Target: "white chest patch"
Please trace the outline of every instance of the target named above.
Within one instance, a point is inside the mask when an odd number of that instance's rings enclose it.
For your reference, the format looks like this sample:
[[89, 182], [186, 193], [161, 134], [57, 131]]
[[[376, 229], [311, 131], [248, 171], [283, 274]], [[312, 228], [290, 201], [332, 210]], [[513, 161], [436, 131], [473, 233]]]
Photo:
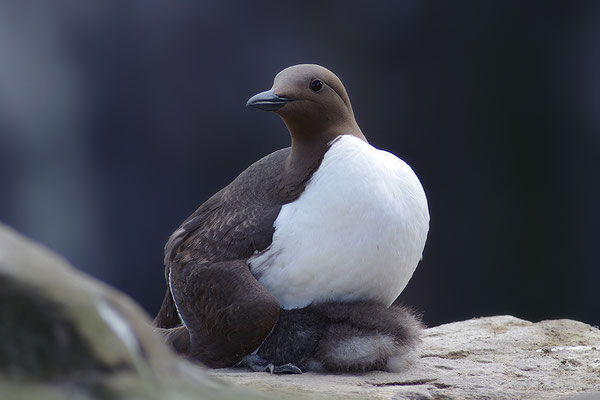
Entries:
[[325, 155], [320, 166], [310, 179], [304, 191], [296, 201], [283, 206], [274, 224], [275, 230], [272, 243], [266, 250], [252, 257], [249, 262], [252, 273], [278, 300], [284, 309], [293, 309], [324, 301], [376, 300], [389, 306], [406, 286], [422, 256], [429, 225], [429, 216], [426, 197], [418, 178], [406, 163], [392, 154], [375, 148], [356, 137], [345, 135], [336, 140]]

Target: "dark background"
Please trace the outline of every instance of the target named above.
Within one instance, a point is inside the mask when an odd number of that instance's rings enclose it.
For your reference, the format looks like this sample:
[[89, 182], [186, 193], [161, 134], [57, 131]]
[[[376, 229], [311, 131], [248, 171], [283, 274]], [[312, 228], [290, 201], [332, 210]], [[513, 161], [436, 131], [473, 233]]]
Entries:
[[127, 292], [154, 315], [164, 294], [162, 246], [174, 229], [205, 200], [255, 160], [290, 143], [288, 133], [277, 115], [244, 108], [249, 96], [271, 87], [273, 76], [284, 67], [299, 63], [319, 63], [333, 70], [345, 83], [361, 128], [373, 145], [393, 152], [411, 164], [424, 185], [430, 203], [431, 228], [423, 260], [400, 299], [420, 309], [429, 325], [484, 315], [509, 314], [526, 319], [571, 318], [600, 324], [598, 249], [600, 221], [600, 2], [414, 1], [351, 3], [347, 2], [115, 1], [94, 2], [76, 1], [8, 1], [0, 3], [0, 220], [63, 254], [79, 268]]

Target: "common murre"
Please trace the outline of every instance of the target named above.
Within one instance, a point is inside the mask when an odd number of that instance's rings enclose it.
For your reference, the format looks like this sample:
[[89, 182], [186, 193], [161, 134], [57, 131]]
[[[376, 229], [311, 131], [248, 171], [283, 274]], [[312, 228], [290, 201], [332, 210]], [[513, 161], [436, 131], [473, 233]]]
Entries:
[[340, 80], [328, 70], [316, 65], [296, 65], [277, 74], [272, 89], [249, 98], [248, 106], [275, 112], [281, 116], [291, 134], [292, 146], [273, 153], [253, 164], [226, 187], [210, 198], [175, 231], [165, 246], [165, 274], [169, 287], [155, 323], [177, 350], [212, 367], [224, 367], [241, 363], [255, 370], [269, 370], [273, 372], [299, 372], [298, 368], [316, 370], [353, 371], [375, 369], [397, 369], [418, 341], [419, 322], [405, 309], [391, 304], [405, 287], [421, 257], [427, 236], [429, 219], [426, 196], [418, 179], [410, 167], [396, 156], [371, 146], [356, 123], [349, 99]]

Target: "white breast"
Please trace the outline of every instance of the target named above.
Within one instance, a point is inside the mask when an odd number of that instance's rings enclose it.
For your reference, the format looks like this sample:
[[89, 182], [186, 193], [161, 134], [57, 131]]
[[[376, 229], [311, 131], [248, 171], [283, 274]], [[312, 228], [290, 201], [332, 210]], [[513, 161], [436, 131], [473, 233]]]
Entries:
[[295, 201], [283, 206], [274, 224], [275, 230], [271, 246], [249, 260], [252, 273], [279, 301], [283, 308], [291, 309], [329, 300], [347, 301], [356, 300], [374, 300], [390, 305], [405, 287], [421, 258], [428, 231], [429, 217], [426, 197], [418, 178], [407, 164], [389, 152], [382, 151], [353, 136], [345, 135], [336, 140], [327, 152], [319, 168], [313, 175], [301, 196]]

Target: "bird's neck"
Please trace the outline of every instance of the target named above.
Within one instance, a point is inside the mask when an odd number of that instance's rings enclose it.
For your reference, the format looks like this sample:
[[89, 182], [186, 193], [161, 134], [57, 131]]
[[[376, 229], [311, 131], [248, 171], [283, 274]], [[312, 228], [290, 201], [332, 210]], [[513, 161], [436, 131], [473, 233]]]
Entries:
[[284, 184], [295, 187], [307, 182], [319, 166], [332, 141], [339, 136], [348, 134], [359, 138], [367, 142], [365, 137], [355, 121], [350, 121], [346, 124], [337, 124], [335, 128], [318, 131], [313, 128], [306, 128], [306, 124], [300, 127], [285, 121], [291, 135], [292, 143], [290, 154], [286, 162]]
[[283, 118], [291, 137], [291, 152], [288, 162], [288, 167], [295, 168], [303, 168], [306, 164], [312, 165], [315, 160], [321, 160], [331, 142], [340, 135], [350, 135], [355, 136], [367, 142], [367, 140], [360, 129], [354, 118], [345, 118], [344, 120], [329, 124], [325, 126], [317, 121], [296, 121], [290, 118]]

